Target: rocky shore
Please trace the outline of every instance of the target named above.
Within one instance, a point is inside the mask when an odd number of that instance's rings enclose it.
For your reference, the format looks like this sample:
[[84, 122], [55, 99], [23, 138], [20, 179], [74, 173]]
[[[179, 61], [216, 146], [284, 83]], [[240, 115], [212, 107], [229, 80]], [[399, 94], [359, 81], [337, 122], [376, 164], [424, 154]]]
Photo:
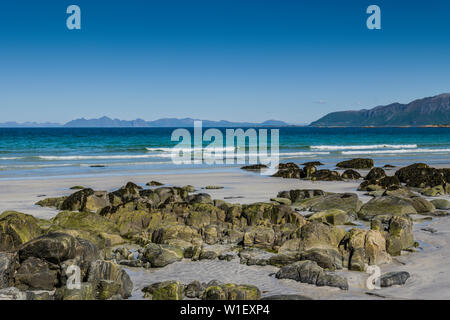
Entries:
[[[330, 287], [335, 298], [343, 296], [354, 287], [353, 277], [368, 277], [367, 270], [369, 266], [394, 266], [393, 270], [380, 276], [381, 288], [404, 285], [415, 280], [415, 274], [403, 269], [398, 259], [406, 255], [420, 255], [421, 243], [415, 239], [415, 224], [432, 219], [442, 219], [450, 213], [450, 169], [432, 168], [425, 164], [416, 164], [396, 170], [389, 167], [376, 168], [371, 159], [353, 159], [338, 163], [336, 170], [317, 169], [319, 162], [305, 163], [302, 168], [294, 163], [281, 164], [274, 177], [302, 181], [332, 181], [338, 183], [357, 181], [359, 185], [353, 192], [331, 192], [320, 189], [299, 188], [280, 191], [267, 198], [267, 202], [245, 203], [233, 203], [218, 199], [202, 191], [215, 192], [224, 188], [220, 185], [208, 185], [198, 188], [189, 185], [177, 187], [154, 181], [139, 185], [131, 182], [113, 191], [100, 191], [78, 185], [72, 188], [71, 195], [41, 199], [36, 205], [57, 210], [57, 215], [50, 219], [41, 219], [21, 212], [7, 211], [0, 214], [0, 299], [46, 299], [63, 300], [86, 299], [126, 299], [135, 294], [138, 285], [141, 299], [240, 299], [309, 299], [308, 295], [290, 293], [271, 295], [252, 283], [228, 281], [219, 277], [207, 281], [192, 278], [188, 281], [178, 278], [156, 280], [143, 286], [133, 283], [133, 271], [159, 272], [172, 265], [209, 261], [234, 268], [236, 264], [256, 268], [273, 270], [268, 275], [274, 283], [287, 281], [311, 288]], [[67, 271], [70, 266], [78, 266], [80, 287], [74, 288], [66, 283], [73, 273]], [[260, 170], [263, 165], [242, 168], [246, 170]], [[360, 200], [363, 191], [368, 201]]]

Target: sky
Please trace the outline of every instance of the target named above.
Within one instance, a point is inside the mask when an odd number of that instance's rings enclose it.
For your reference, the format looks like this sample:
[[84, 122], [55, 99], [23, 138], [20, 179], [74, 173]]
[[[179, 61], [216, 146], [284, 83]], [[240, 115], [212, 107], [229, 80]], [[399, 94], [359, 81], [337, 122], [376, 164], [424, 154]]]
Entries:
[[[400, 1], [275, 0], [130, 0], [124, 1], [66, 0], [1, 0], [0, 5], [0, 122], [10, 121], [63, 122], [82, 117], [91, 118], [106, 116], [128, 120], [139, 118], [150, 120], [166, 117], [189, 117], [202, 119], [258, 122], [273, 118], [295, 124], [309, 123], [330, 112], [368, 108], [395, 102], [407, 103], [415, 99], [450, 92], [450, 0]], [[81, 8], [81, 30], [70, 30], [66, 27], [67, 7], [73, 3]], [[381, 30], [369, 30], [366, 25], [368, 6], [374, 4], [381, 8]]]

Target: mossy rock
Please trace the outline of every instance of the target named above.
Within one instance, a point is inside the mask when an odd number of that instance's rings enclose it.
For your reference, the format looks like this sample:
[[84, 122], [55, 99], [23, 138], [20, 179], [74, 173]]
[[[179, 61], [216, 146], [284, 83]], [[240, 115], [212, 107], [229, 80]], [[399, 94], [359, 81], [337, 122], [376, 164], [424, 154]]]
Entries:
[[401, 216], [411, 214], [416, 214], [417, 212], [411, 202], [406, 199], [390, 196], [383, 196], [381, 197], [373, 198], [362, 206], [358, 214], [359, 218], [366, 220], [370, 220], [374, 217], [380, 215], [386, 215]]
[[38, 205], [42, 207], [53, 207], [60, 210], [62, 203], [68, 198], [64, 196], [62, 197], [46, 198], [35, 203], [35, 205]]
[[52, 224], [48, 229], [47, 232], [59, 231], [86, 239], [91, 241], [101, 248], [115, 245], [125, 242], [119, 235], [119, 228], [113, 223], [104, 217], [94, 213], [86, 212], [80, 212], [62, 211], [55, 217], [50, 220]]
[[163, 282], [155, 283], [142, 289], [146, 298], [152, 297], [152, 300], [183, 300], [183, 292], [184, 286], [178, 281], [165, 281]]
[[0, 251], [7, 251], [15, 249], [21, 245], [41, 235], [42, 234], [42, 230], [39, 225], [39, 220], [30, 215], [14, 211], [5, 211], [0, 216]]
[[339, 209], [330, 209], [328, 210], [315, 213], [308, 217], [308, 220], [313, 221], [326, 222], [333, 225], [343, 225], [347, 223], [350, 219], [349, 215], [344, 211]]

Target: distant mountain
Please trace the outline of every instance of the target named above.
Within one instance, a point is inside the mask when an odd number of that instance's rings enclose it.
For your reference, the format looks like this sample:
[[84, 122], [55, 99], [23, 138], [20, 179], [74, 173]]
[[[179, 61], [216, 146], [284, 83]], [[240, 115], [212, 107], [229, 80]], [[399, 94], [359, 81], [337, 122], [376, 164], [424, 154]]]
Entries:
[[6, 122], [4, 123], [0, 123], [0, 127], [9, 128], [28, 127], [61, 127], [61, 124], [55, 123], [46, 122], [46, 123], [26, 122], [22, 123], [12, 122]]
[[[189, 118], [177, 119], [179, 118], [164, 118], [152, 121], [147, 121], [140, 119], [129, 121], [115, 119], [111, 119], [107, 117], [103, 117], [98, 119], [83, 119], [85, 118], [70, 121], [63, 126], [68, 127], [193, 127], [195, 119]], [[282, 121], [273, 120], [269, 120], [262, 123], [238, 122], [232, 122], [223, 120], [219, 121], [202, 120], [202, 125], [205, 127], [242, 127], [265, 126], [287, 126], [288, 124]]]
[[345, 126], [349, 127], [362, 126], [422, 126], [445, 125], [450, 125], [450, 94], [446, 93], [440, 95], [416, 100], [406, 104], [395, 103], [384, 106], [380, 106], [367, 110], [334, 112], [328, 114], [309, 125], [313, 126]]
[[[176, 118], [165, 118], [152, 121], [146, 121], [142, 119], [138, 119], [129, 121], [125, 120], [113, 119], [105, 116], [97, 119], [88, 119], [82, 118], [70, 121], [65, 124], [49, 123], [42, 123], [28, 122], [24, 123], [10, 122], [0, 123], [0, 127], [10, 127], [8, 128], [19, 127], [75, 127], [79, 128], [84, 127], [192, 127], [194, 123], [195, 119], [189, 118], [178, 119]], [[203, 120], [203, 127], [245, 127], [268, 126], [287, 126], [288, 124], [282, 121], [274, 120], [269, 120], [262, 123], [238, 122], [232, 122], [223, 120], [217, 121]]]

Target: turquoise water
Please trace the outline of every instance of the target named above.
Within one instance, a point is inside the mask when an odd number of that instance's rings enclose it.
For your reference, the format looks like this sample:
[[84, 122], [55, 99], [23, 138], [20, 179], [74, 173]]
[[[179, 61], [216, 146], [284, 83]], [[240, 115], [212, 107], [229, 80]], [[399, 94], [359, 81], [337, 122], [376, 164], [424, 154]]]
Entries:
[[[174, 128], [0, 128], [0, 179], [60, 176], [108, 174], [121, 174], [134, 172], [186, 170], [193, 168], [237, 168], [238, 164], [204, 164], [175, 165], [171, 160], [171, 150], [178, 142], [171, 141], [171, 135]], [[450, 128], [328, 128], [286, 127], [279, 129], [279, 151], [280, 161], [291, 161], [299, 163], [307, 161], [319, 160], [332, 169], [339, 160], [357, 157], [369, 157], [374, 159], [377, 165], [391, 164], [400, 165], [420, 161], [432, 164], [450, 164]], [[226, 154], [220, 154], [216, 159], [226, 158]], [[219, 129], [225, 134], [226, 129]], [[203, 146], [208, 146], [206, 141]]]

